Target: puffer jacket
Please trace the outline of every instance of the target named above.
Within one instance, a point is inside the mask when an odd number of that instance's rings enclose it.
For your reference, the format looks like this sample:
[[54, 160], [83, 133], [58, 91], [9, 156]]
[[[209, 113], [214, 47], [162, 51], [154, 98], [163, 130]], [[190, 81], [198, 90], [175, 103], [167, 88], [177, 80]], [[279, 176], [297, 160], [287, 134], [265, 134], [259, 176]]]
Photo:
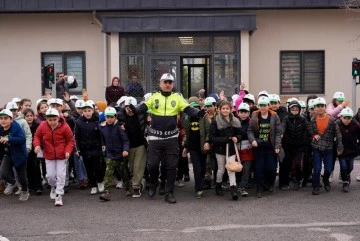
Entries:
[[338, 125], [342, 136], [342, 143], [344, 147], [343, 153], [338, 157], [341, 158], [354, 158], [358, 155], [359, 151], [358, 139], [359, 141], [360, 139], [360, 125], [355, 119], [351, 120], [350, 124], [346, 126], [347, 125], [344, 125], [340, 119], [336, 121]]
[[118, 121], [117, 121], [112, 125], [107, 125], [105, 122], [101, 127], [101, 138], [102, 146], [105, 146], [105, 156], [108, 158], [114, 159], [118, 159], [122, 158], [122, 152], [125, 151], [129, 151], [130, 147], [130, 143], [128, 138], [125, 132], [121, 129], [119, 123], [118, 125]]
[[14, 119], [21, 127], [23, 130], [25, 134], [26, 140], [26, 147], [29, 151], [30, 150], [32, 149], [32, 141], [33, 137], [29, 126], [25, 119], [24, 118], [23, 114], [19, 113], [18, 112], [18, 116], [15, 118]]
[[290, 113], [289, 115], [285, 117], [282, 123], [283, 128], [284, 132], [283, 139], [283, 145], [284, 149], [287, 148], [295, 148], [298, 150], [304, 150], [306, 145], [308, 144], [308, 139], [307, 141], [309, 134], [310, 136], [314, 135], [314, 131], [311, 124], [307, 120], [304, 116], [300, 115], [293, 115]]
[[93, 115], [90, 119], [86, 119], [83, 115], [76, 120], [75, 131], [75, 138], [77, 150], [80, 151], [80, 155], [93, 156], [99, 156], [102, 154], [101, 145], [101, 138], [99, 118], [97, 115], [93, 114]]
[[[9, 142], [5, 145], [9, 145], [10, 147], [11, 158], [13, 162], [15, 167], [18, 167], [25, 163], [26, 163], [27, 157], [28, 157], [28, 153], [26, 149], [26, 139], [23, 131], [21, 127], [17, 122], [13, 121], [10, 127], [10, 132], [8, 136]], [[4, 149], [4, 144], [0, 144], [0, 160], [2, 160], [3, 159], [5, 150]], [[0, 136], [1, 136], [3, 132], [3, 128], [0, 124]]]
[[53, 131], [49, 124], [46, 121], [42, 122], [36, 131], [35, 134], [33, 143], [34, 147], [38, 146], [42, 146], [44, 158], [47, 160], [65, 160], [65, 153], [69, 153], [71, 154], [74, 147], [74, 143], [75, 143], [73, 134], [69, 126], [65, 121], [64, 118], [60, 118], [58, 124]]
[[226, 155], [226, 144], [229, 144], [229, 156], [236, 155], [235, 150], [233, 142], [229, 137], [236, 137], [239, 143], [241, 140], [241, 125], [239, 120], [231, 114], [230, 122], [228, 122], [223, 118], [221, 114], [218, 114], [212, 122], [211, 122], [209, 134], [209, 140], [212, 145], [213, 143], [213, 149], [216, 154]]
[[[280, 119], [276, 112], [269, 110], [270, 120], [270, 141], [272, 145], [275, 149], [280, 149], [281, 147], [281, 136], [283, 129], [282, 130]], [[252, 112], [252, 115], [247, 133], [248, 135], [249, 142], [251, 143], [256, 140], [259, 136], [259, 115], [261, 115], [260, 110], [259, 110]]]

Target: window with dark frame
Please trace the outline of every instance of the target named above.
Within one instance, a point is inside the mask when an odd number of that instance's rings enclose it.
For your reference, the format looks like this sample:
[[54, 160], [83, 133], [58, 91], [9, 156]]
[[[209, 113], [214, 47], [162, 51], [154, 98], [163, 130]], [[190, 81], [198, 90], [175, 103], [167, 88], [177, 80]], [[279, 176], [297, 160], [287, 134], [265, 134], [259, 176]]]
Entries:
[[280, 90], [281, 94], [324, 94], [325, 84], [325, 51], [280, 51]]
[[[69, 90], [71, 95], [82, 95], [82, 89], [86, 87], [86, 70], [85, 55], [85, 51], [71, 51], [67, 52], [41, 52], [41, 66], [44, 66], [53, 63], [55, 64], [55, 73], [63, 72], [66, 75], [70, 75], [75, 76], [78, 84], [78, 88], [71, 89]], [[42, 83], [42, 94], [45, 94], [45, 91], [50, 90], [45, 88]]]

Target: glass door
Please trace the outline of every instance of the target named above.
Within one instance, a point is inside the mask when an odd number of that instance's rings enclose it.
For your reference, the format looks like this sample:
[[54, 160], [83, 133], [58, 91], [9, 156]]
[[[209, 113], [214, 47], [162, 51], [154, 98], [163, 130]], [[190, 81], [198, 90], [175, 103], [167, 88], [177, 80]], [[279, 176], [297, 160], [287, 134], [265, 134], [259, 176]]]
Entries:
[[161, 77], [164, 73], [170, 73], [174, 78], [175, 79], [174, 84], [174, 90], [173, 90], [175, 93], [178, 83], [178, 77], [177, 79], [178, 74], [178, 70], [179, 58], [175, 56], [157, 56], [155, 57], [150, 57], [149, 71], [150, 75], [150, 85], [148, 89], [150, 89], [150, 91], [154, 91], [159, 90], [159, 81]]
[[208, 72], [209, 64], [209, 58], [206, 57], [202, 58], [197, 57], [191, 58], [185, 57], [187, 58], [182, 58], [182, 64], [181, 71], [182, 79], [181, 77], [182, 83], [182, 93], [184, 98], [188, 98], [192, 96], [197, 96], [197, 94], [200, 89], [204, 89], [207, 93], [208, 89], [209, 71]]

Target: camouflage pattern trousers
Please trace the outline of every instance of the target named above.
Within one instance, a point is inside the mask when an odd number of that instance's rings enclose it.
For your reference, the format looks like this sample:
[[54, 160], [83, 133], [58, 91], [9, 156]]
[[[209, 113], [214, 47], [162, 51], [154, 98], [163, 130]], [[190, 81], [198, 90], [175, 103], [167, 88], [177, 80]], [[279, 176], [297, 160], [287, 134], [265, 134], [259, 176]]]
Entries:
[[112, 182], [114, 175], [114, 170], [115, 170], [119, 173], [122, 180], [124, 184], [125, 189], [128, 189], [130, 185], [129, 180], [130, 182], [130, 178], [128, 166], [128, 160], [125, 158], [117, 159], [105, 158], [106, 166], [105, 176], [104, 178], [105, 186], [105, 190], [110, 191], [110, 190], [112, 186]]

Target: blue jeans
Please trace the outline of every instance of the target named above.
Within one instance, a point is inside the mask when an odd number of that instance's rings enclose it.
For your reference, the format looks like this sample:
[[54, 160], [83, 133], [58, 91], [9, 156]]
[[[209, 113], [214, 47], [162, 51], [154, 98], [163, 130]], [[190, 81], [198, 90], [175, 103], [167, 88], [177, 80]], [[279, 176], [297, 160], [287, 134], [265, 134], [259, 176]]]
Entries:
[[329, 178], [332, 171], [333, 159], [333, 150], [331, 149], [324, 150], [320, 150], [313, 148], [313, 188], [319, 188], [320, 186], [320, 176], [322, 168], [322, 163], [324, 163], [324, 170], [323, 181], [325, 185], [329, 183]]
[[343, 182], [350, 182], [350, 176], [352, 169], [353, 171], [354, 158], [339, 158], [340, 166], [340, 171]]
[[83, 160], [84, 159], [80, 156], [74, 155], [74, 162], [76, 174], [78, 181], [81, 181], [87, 178], [87, 176], [85, 166]]
[[277, 157], [273, 147], [258, 147], [255, 152], [255, 156], [256, 162], [255, 161], [256, 169], [256, 178], [257, 188], [258, 190], [262, 190], [264, 186], [264, 184], [273, 185], [275, 181], [276, 177]]

